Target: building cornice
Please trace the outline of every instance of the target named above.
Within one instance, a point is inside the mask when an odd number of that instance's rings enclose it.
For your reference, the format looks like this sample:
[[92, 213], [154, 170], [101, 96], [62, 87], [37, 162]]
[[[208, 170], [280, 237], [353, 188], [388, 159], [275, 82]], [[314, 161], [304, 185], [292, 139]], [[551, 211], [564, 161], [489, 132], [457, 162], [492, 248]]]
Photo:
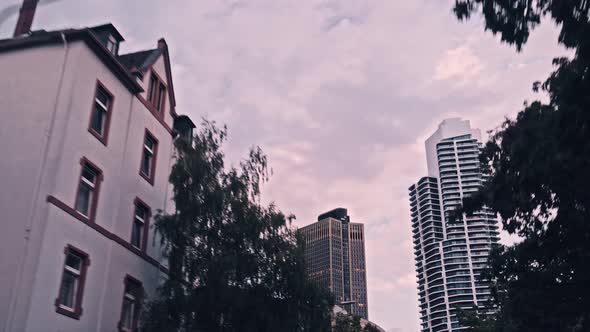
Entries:
[[101, 61], [120, 81], [133, 95], [144, 91], [144, 89], [138, 84], [133, 76], [123, 66], [112, 53], [107, 50], [98, 40], [94, 34], [88, 27], [84, 29], [75, 29], [61, 30], [49, 32], [44, 31], [38, 32], [34, 32], [25, 36], [8, 39], [0, 40], [0, 53], [4, 53], [17, 50], [39, 47], [63, 43], [64, 39], [68, 42], [83, 41], [95, 54]]

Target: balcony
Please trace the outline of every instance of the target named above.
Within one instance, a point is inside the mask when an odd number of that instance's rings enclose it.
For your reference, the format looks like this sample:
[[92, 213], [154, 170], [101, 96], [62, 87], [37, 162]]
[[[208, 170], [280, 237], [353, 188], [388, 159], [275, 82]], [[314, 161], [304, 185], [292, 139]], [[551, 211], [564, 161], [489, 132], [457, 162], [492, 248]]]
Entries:
[[439, 156], [438, 155], [438, 160], [439, 166], [445, 165], [445, 162], [449, 162], [450, 161], [454, 163], [456, 162], [454, 153], [453, 155]]

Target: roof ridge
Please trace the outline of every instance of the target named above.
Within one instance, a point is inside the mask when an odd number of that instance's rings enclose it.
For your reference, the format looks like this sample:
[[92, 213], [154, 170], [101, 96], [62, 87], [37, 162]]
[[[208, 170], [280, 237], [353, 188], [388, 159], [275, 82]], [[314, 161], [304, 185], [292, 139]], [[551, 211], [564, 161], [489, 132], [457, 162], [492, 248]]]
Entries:
[[159, 49], [157, 48], [152, 48], [154, 49], [143, 50], [132, 52], [127, 53], [123, 54], [120, 54], [119, 57], [123, 57], [127, 56], [134, 55], [141, 53], [145, 53], [155, 51]]

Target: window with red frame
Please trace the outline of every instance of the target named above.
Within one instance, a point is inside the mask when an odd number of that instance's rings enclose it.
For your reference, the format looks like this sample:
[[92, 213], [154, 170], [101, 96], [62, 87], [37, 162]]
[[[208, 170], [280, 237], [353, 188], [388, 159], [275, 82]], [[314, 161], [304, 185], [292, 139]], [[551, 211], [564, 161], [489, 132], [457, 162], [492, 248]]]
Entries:
[[76, 199], [75, 208], [79, 213], [91, 220], [93, 220], [96, 207], [98, 200], [98, 195], [100, 184], [102, 177], [102, 172], [88, 161], [83, 159], [82, 164], [81, 176], [80, 177]]
[[135, 205], [135, 209], [131, 235], [131, 244], [138, 249], [145, 250], [147, 241], [148, 230], [149, 226], [150, 210], [146, 205], [137, 200], [136, 199]]
[[111, 116], [113, 100], [113, 95], [99, 82], [96, 89], [90, 121], [89, 127], [88, 131], [92, 134], [104, 144], [107, 145], [107, 140]]
[[124, 283], [125, 285], [121, 310], [121, 317], [118, 326], [120, 331], [130, 332], [137, 331], [141, 306], [141, 303], [143, 295], [143, 290], [142, 283], [136, 279], [129, 276], [126, 276]]
[[165, 100], [166, 86], [155, 73], [152, 73], [150, 79], [150, 83], [148, 91], [148, 99], [153, 106], [159, 114], [162, 114], [164, 109], [165, 104]]
[[87, 254], [69, 245], [65, 249], [65, 260], [60, 287], [59, 293], [55, 303], [57, 312], [77, 319], [79, 318], [82, 312], [82, 302], [84, 285], [87, 269], [89, 265], [89, 259]]
[[153, 184], [155, 171], [156, 161], [158, 142], [153, 135], [151, 135], [146, 129], [144, 140], [140, 170], [140, 174], [150, 183]]

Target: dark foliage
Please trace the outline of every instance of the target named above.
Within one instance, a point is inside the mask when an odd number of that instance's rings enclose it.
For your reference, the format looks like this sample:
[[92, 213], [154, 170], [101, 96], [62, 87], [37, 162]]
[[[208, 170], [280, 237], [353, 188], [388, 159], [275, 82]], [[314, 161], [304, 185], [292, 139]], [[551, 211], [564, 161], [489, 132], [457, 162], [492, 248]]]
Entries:
[[587, 55], [589, 51], [590, 42], [587, 40], [590, 33], [590, 23], [588, 19], [590, 4], [584, 0], [457, 0], [453, 11], [460, 20], [469, 19], [473, 13], [481, 13], [485, 19], [485, 29], [490, 30], [495, 34], [500, 34], [502, 41], [515, 45], [519, 51], [528, 40], [531, 31], [541, 23], [543, 18], [549, 18], [562, 26], [558, 41], [569, 48], [574, 48]]
[[363, 332], [360, 322], [360, 318], [354, 316], [342, 314], [337, 314], [335, 321], [335, 326], [334, 324], [333, 332]]
[[336, 315], [335, 323], [332, 331], [335, 332], [379, 332], [379, 330], [371, 324], [367, 324], [364, 328], [361, 325], [360, 318], [355, 316], [342, 314], [341, 313]]
[[371, 323], [370, 323], [366, 325], [364, 329], [364, 332], [381, 332], [381, 330], [376, 327]]
[[221, 147], [227, 131], [205, 121], [191, 144], [181, 140], [177, 144], [176, 162], [170, 175], [176, 210], [174, 214], [157, 216], [155, 227], [162, 240], [169, 265], [168, 277], [159, 290], [157, 299], [149, 303], [142, 326], [144, 331], [262, 332], [267, 331], [329, 331], [332, 302], [329, 292], [312, 285], [306, 278], [302, 242], [290, 225], [291, 217], [286, 217], [274, 205], [264, 206], [260, 203], [260, 185], [268, 179], [267, 159], [260, 149], [252, 149], [248, 157], [236, 167], [225, 168], [224, 157]]
[[523, 242], [511, 247], [501, 248], [494, 254], [488, 276], [493, 282], [495, 302], [498, 306], [498, 314], [488, 319], [477, 313], [466, 313], [462, 319], [476, 331], [590, 331], [590, 214], [590, 22], [589, 17], [590, 1], [580, 0], [456, 0], [455, 13], [459, 19], [468, 19], [473, 13], [480, 12], [485, 19], [485, 28], [501, 36], [502, 40], [521, 49], [526, 42], [532, 30], [545, 19], [550, 19], [559, 24], [560, 31], [559, 42], [575, 51], [573, 59], [559, 58], [554, 60], [555, 70], [543, 84], [535, 83], [534, 89], [549, 94], [550, 100], [547, 104], [537, 101], [527, 104], [514, 120], [506, 120], [485, 146], [482, 157], [490, 178], [481, 193], [464, 201], [464, 209], [468, 212], [486, 205], [498, 211], [508, 232], [518, 234], [524, 238]]

